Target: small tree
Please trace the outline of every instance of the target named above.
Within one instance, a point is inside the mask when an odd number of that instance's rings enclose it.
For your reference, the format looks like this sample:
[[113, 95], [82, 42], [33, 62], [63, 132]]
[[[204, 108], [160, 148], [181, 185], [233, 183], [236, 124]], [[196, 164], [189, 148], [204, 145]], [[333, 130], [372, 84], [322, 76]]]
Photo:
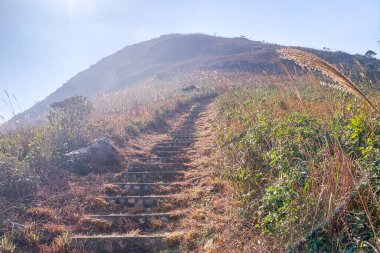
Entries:
[[73, 96], [61, 102], [56, 102], [51, 104], [48, 116], [48, 119], [50, 123], [50, 127], [53, 135], [54, 145], [56, 150], [61, 152], [70, 150], [78, 147], [83, 144], [84, 140], [83, 135], [83, 129], [87, 124], [89, 116], [93, 108], [92, 104], [86, 97], [80, 96]]
[[377, 53], [371, 50], [368, 50], [365, 54], [365, 56], [369, 58], [373, 58], [376, 54]]

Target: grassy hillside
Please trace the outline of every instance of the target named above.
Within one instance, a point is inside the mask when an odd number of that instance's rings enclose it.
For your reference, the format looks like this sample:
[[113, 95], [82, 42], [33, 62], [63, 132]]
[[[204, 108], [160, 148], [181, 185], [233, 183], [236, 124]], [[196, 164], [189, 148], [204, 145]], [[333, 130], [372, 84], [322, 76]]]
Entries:
[[[189, 219], [184, 227], [189, 232], [180, 240], [182, 252], [240, 252], [353, 252], [357, 250], [372, 252], [380, 251], [380, 200], [379, 196], [380, 134], [379, 114], [359, 98], [331, 84], [321, 86], [321, 76], [287, 69], [285, 60], [283, 67], [288, 76], [265, 73], [261, 75], [239, 72], [195, 71], [155, 77], [128, 88], [94, 97], [91, 106], [84, 106], [81, 121], [71, 120], [66, 130], [56, 113], [51, 115], [49, 123], [33, 127], [21, 124], [0, 135], [0, 252], [21, 252], [25, 249], [43, 252], [68, 252], [69, 232], [75, 231], [82, 215], [97, 208], [106, 208], [96, 196], [100, 195], [99, 185], [107, 181], [115, 168], [104, 168], [108, 173], [95, 172], [81, 177], [64, 163], [64, 153], [86, 145], [93, 139], [103, 136], [113, 139], [121, 153], [127, 155], [127, 147], [133, 147], [133, 140], [144, 132], [160, 132], [172, 114], [199, 98], [218, 95], [203, 125], [208, 131], [195, 153], [202, 155], [200, 171], [204, 176], [195, 179], [200, 183], [194, 192], [190, 192], [193, 203]], [[380, 104], [380, 91], [368, 83], [360, 83], [360, 88], [377, 109]], [[181, 89], [195, 84], [200, 88], [187, 92]], [[124, 159], [120, 167], [127, 165]]]
[[[74, 95], [82, 95], [91, 98], [102, 94], [120, 90], [137, 84], [141, 81], [154, 77], [163, 78], [173, 72], [184, 72], [196, 70], [237, 71], [255, 74], [263, 73], [274, 74], [284, 73], [278, 64], [279, 60], [275, 50], [283, 46], [253, 41], [243, 38], [227, 38], [198, 34], [185, 35], [181, 34], [171, 34], [126, 47], [112, 55], [104, 58], [87, 69], [79, 73], [42, 101], [38, 103], [24, 113], [19, 117], [26, 117], [31, 120], [46, 113], [50, 103], [57, 102]], [[380, 77], [380, 61], [358, 55], [354, 56], [343, 52], [334, 52], [306, 49], [309, 50], [336, 65], [344, 71], [357, 79], [361, 79], [365, 76], [375, 83]], [[290, 70], [295, 66], [290, 64]]]
[[[224, 169], [224, 175], [234, 186], [241, 209], [234, 214], [242, 218], [230, 234], [231, 239], [227, 242], [236, 245], [236, 251], [244, 251], [243, 247], [234, 242], [243, 239], [246, 249], [251, 248], [255, 252], [279, 252], [291, 249], [297, 252], [359, 252], [376, 252], [375, 248], [379, 249], [380, 218], [379, 194], [380, 134], [379, 115], [364, 104], [346, 93], [321, 86], [314, 76], [291, 81], [274, 78], [266, 78], [252, 85], [240, 87], [221, 96], [217, 101], [216, 109], [219, 115], [217, 125], [219, 133], [218, 142], [225, 158], [221, 164]], [[379, 91], [370, 89], [366, 91], [379, 109]]]

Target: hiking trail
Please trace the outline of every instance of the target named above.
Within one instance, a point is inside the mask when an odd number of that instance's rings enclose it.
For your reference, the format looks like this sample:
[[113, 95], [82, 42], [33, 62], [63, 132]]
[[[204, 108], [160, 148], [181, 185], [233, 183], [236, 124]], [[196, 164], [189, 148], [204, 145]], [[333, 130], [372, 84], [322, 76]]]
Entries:
[[[147, 154], [135, 154], [132, 161], [128, 162], [127, 170], [115, 174], [111, 182], [104, 182], [107, 186], [103, 196], [98, 196], [113, 207], [103, 212], [86, 214], [85, 218], [95, 221], [106, 227], [105, 232], [100, 233], [90, 230], [85, 233], [74, 235], [71, 239], [71, 246], [82, 249], [91, 253], [110, 252], [159, 252], [165, 249], [170, 249], [170, 239], [173, 234], [180, 233], [178, 226], [178, 220], [185, 216], [191, 206], [191, 202], [183, 191], [190, 188], [199, 179], [188, 173], [193, 168], [190, 164], [188, 153], [193, 147], [194, 142], [197, 138], [196, 124], [202, 116], [206, 106], [210, 103], [210, 99], [204, 99], [193, 103], [190, 108], [173, 117], [172, 123], [166, 126], [167, 134], [162, 138], [155, 139], [154, 134], [149, 136], [155, 143]], [[173, 250], [164, 252], [177, 252]]]

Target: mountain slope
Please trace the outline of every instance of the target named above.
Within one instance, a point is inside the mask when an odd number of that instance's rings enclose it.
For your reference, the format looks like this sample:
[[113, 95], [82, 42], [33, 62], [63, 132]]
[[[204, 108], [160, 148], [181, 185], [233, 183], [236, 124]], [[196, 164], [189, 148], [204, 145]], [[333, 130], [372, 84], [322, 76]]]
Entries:
[[[197, 34], [187, 35], [173, 34], [164, 36], [126, 47], [112, 55], [104, 58], [87, 69], [79, 73], [46, 98], [29, 109], [21, 115], [32, 119], [42, 114], [48, 110], [48, 105], [53, 102], [60, 101], [74, 95], [82, 95], [90, 97], [111, 91], [119, 90], [153, 76], [174, 71], [186, 71], [196, 69], [237, 70], [258, 73], [264, 71], [268, 73], [281, 73], [281, 68], [277, 65], [278, 59], [275, 49], [282, 47], [278, 45], [263, 43], [242, 38], [226, 38]], [[346, 69], [350, 69], [353, 76], [357, 76], [361, 68], [357, 63], [356, 59], [367, 68], [370, 77], [374, 80], [380, 79], [380, 60], [372, 59], [359, 55], [354, 56], [341, 52], [330, 52], [308, 49], [304, 49], [310, 51], [335, 64], [342, 66]]]

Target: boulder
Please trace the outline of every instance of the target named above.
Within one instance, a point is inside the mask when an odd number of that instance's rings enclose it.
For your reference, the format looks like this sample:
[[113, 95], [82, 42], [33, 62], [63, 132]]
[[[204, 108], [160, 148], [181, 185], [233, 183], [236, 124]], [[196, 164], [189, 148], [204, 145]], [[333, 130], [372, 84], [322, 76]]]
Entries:
[[81, 174], [87, 174], [93, 172], [101, 172], [107, 170], [106, 168], [114, 167], [113, 169], [117, 168], [120, 163], [120, 157], [118, 153], [111, 140], [104, 137], [94, 140], [90, 146], [79, 149], [66, 154], [65, 155], [67, 162], [68, 166], [73, 169], [74, 172]]
[[200, 87], [194, 86], [196, 85], [192, 85], [185, 87], [180, 90], [185, 93], [197, 91], [201, 90], [198, 88]]

